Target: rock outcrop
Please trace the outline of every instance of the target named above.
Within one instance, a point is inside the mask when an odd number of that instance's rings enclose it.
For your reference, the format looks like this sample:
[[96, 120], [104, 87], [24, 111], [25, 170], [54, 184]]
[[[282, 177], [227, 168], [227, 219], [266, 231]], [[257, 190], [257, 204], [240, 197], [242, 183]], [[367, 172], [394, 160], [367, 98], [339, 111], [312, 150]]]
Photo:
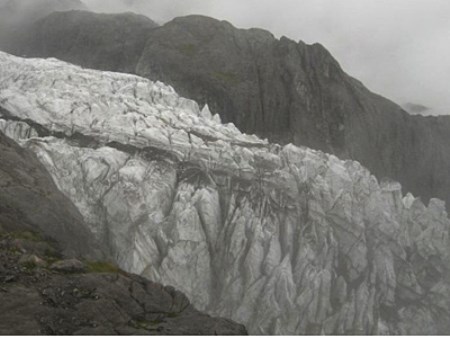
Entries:
[[30, 231], [41, 232], [46, 236], [57, 240], [67, 255], [75, 255], [96, 258], [106, 258], [101, 251], [95, 250], [96, 246], [84, 221], [83, 217], [69, 199], [58, 190], [51, 177], [33, 152], [21, 148], [13, 141], [0, 132], [0, 231]]
[[[380, 179], [386, 177], [399, 181], [405, 189], [420, 197], [427, 203], [431, 197], [442, 198], [450, 206], [450, 152], [450, 117], [435, 117], [410, 116], [397, 105], [367, 90], [361, 83], [347, 75], [326, 49], [319, 44], [310, 45], [285, 38], [276, 39], [268, 32], [260, 29], [240, 30], [225, 22], [199, 16], [177, 18], [161, 27], [151, 30], [132, 30], [131, 35], [121, 34], [114, 42], [102, 43], [104, 35], [86, 27], [104, 26], [112, 20], [106, 16], [76, 12], [66, 13], [54, 13], [29, 30], [29, 37], [15, 49], [15, 53], [43, 57], [52, 56], [87, 67], [113, 71], [127, 71], [172, 85], [182, 96], [196, 100], [201, 106], [207, 102], [212, 112], [220, 115], [223, 121], [232, 122], [242, 131], [256, 134], [282, 144], [293, 143], [332, 153], [343, 159], [358, 160]], [[137, 54], [126, 58], [115, 57], [121, 49], [129, 51]], [[129, 41], [135, 41], [139, 46], [132, 47]], [[83, 39], [77, 38], [81, 29]], [[140, 45], [145, 39], [146, 46]]]
[[243, 335], [247, 333], [243, 326], [224, 319], [210, 317], [195, 310], [185, 295], [170, 287], [151, 282], [139, 276], [128, 274], [107, 263], [88, 261], [83, 272], [78, 269], [84, 264], [76, 260], [61, 260], [59, 250], [35, 233], [16, 231], [6, 233], [0, 232], [0, 335], [169, 335]]
[[433, 198], [427, 206], [410, 194], [403, 196], [400, 184], [387, 180], [380, 182], [356, 161], [340, 161], [336, 156], [293, 145], [280, 146], [240, 132], [231, 124], [221, 124], [219, 116], [213, 116], [207, 107], [201, 110], [196, 103], [178, 96], [171, 87], [131, 75], [87, 70], [55, 60], [23, 59], [0, 53], [0, 82], [1, 130], [37, 155], [59, 187], [81, 212], [93, 236], [124, 270], [142, 275], [160, 283], [172, 285], [187, 295], [199, 310], [243, 322], [251, 334], [352, 334], [449, 334], [450, 266], [449, 220], [443, 202]]

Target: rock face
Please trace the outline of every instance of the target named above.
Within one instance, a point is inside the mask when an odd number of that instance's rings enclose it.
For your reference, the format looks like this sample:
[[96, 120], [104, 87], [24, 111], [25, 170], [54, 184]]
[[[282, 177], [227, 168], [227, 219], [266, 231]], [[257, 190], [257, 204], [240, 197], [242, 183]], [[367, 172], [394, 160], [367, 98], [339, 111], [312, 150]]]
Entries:
[[5, 49], [9, 49], [21, 43], [23, 35], [30, 31], [35, 21], [44, 17], [55, 11], [81, 10], [88, 8], [79, 0], [2, 0], [0, 3], [0, 48]]
[[283, 144], [290, 142], [335, 154], [340, 158], [358, 160], [380, 179], [386, 177], [399, 181], [405, 189], [427, 201], [432, 197], [439, 197], [450, 203], [450, 175], [447, 169], [450, 165], [450, 117], [427, 118], [409, 115], [395, 104], [369, 91], [360, 83], [346, 74], [328, 51], [319, 44], [309, 45], [284, 38], [277, 40], [270, 33], [260, 30], [239, 30], [227, 23], [208, 18], [194, 16], [176, 19], [150, 34], [145, 50], [136, 68], [136, 73], [172, 85], [182, 95], [193, 99], [201, 104], [208, 103], [212, 112], [219, 113], [225, 122], [234, 122], [240, 130], [260, 135]]
[[142, 275], [160, 283], [173, 285], [188, 296], [199, 310], [243, 322], [251, 334], [319, 334], [449, 334], [448, 316], [450, 309], [450, 264], [449, 221], [443, 202], [433, 198], [427, 206], [410, 194], [403, 197], [400, 184], [387, 180], [380, 182], [357, 162], [340, 160], [335, 156], [290, 144], [282, 147], [240, 132], [231, 124], [224, 124], [205, 107], [202, 111], [195, 102], [179, 97], [171, 87], [135, 76], [82, 69], [56, 60], [22, 59], [2, 53], [0, 57], [0, 103], [2, 107], [0, 129], [27, 149], [36, 153], [59, 187], [80, 210], [93, 236], [124, 270]]
[[[224, 122], [233, 122], [241, 131], [257, 134], [282, 144], [293, 143], [335, 154], [340, 158], [358, 160], [380, 179], [386, 177], [399, 181], [405, 189], [421, 197], [426, 203], [432, 197], [438, 197], [450, 204], [450, 175], [447, 169], [450, 165], [450, 117], [411, 116], [395, 104], [370, 92], [360, 83], [346, 74], [326, 49], [319, 44], [309, 45], [284, 38], [277, 40], [268, 32], [258, 29], [242, 30], [234, 28], [231, 24], [200, 16], [178, 18], [156, 29], [140, 33], [146, 36], [146, 46], [131, 47], [127, 35], [121, 35], [112, 45], [112, 52], [104, 43], [98, 43], [98, 33], [85, 28], [85, 15], [102, 25], [109, 20], [104, 16], [72, 12], [54, 14], [43, 20], [31, 30], [31, 36], [27, 42], [18, 46], [15, 52], [38, 56], [54, 56], [87, 67], [113, 71], [125, 70], [172, 85], [181, 95], [195, 100], [201, 104], [208, 103], [212, 112], [220, 115]], [[109, 55], [115, 60], [120, 44], [124, 49], [143, 53], [123, 59], [126, 65], [107, 61]], [[78, 30], [89, 33], [78, 39]], [[102, 55], [101, 61], [91, 55]], [[64, 40], [59, 33], [64, 31]], [[134, 30], [133, 35], [141, 35]]]
[[66, 255], [84, 255], [99, 258], [103, 257], [102, 251], [94, 250], [96, 246], [90, 235], [87, 225], [83, 222], [83, 217], [67, 197], [60, 192], [45, 168], [39, 161], [33, 152], [21, 148], [13, 141], [0, 132], [0, 227], [3, 231], [20, 230], [24, 231], [28, 230], [39, 231], [57, 240], [64, 249]]
[[247, 334], [244, 327], [225, 319], [213, 318], [197, 311], [183, 294], [171, 287], [165, 287], [135, 275], [130, 275], [108, 264], [96, 262], [88, 262], [89, 269], [84, 273], [74, 270], [59, 270], [52, 266], [73, 266], [76, 260], [57, 261], [49, 268], [50, 263], [57, 259], [58, 251], [50, 244], [35, 235], [29, 239], [23, 238], [23, 233], [15, 231], [7, 234], [0, 232], [0, 335], [155, 335], [197, 335], [201, 334], [240, 335]]
[[[92, 13], [85, 11], [71, 11], [69, 12], [56, 12], [43, 19], [37, 21], [30, 30], [34, 33], [30, 37], [25, 33], [19, 36], [14, 46], [20, 46], [9, 48], [19, 54], [24, 54], [38, 56], [52, 56], [70, 62], [87, 65], [97, 69], [108, 69], [120, 72], [133, 73], [135, 66], [143, 52], [149, 31], [158, 25], [146, 17], [131, 13], [118, 14], [114, 15]], [[50, 35], [54, 38], [49, 40], [45, 38]], [[21, 45], [27, 46], [26, 50], [22, 50]]]

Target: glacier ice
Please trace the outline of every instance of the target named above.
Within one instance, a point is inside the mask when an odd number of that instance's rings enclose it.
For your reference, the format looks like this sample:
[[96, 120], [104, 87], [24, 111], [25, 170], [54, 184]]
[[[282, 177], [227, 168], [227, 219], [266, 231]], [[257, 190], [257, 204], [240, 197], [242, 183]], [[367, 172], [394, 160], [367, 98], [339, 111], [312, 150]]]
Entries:
[[83, 69], [54, 59], [23, 59], [0, 52], [0, 130], [37, 154], [63, 193], [69, 197], [82, 214], [96, 238], [123, 269], [146, 276], [160, 283], [172, 285], [186, 294], [199, 309], [244, 323], [252, 334], [386, 334], [449, 334], [450, 289], [449, 222], [444, 203], [433, 198], [427, 207], [410, 193], [403, 197], [400, 184], [386, 180], [380, 182], [357, 162], [340, 160], [334, 156], [302, 147], [274, 145], [253, 135], [241, 134], [233, 124], [223, 124], [205, 107], [201, 110], [195, 102], [182, 98], [169, 86], [131, 75]]

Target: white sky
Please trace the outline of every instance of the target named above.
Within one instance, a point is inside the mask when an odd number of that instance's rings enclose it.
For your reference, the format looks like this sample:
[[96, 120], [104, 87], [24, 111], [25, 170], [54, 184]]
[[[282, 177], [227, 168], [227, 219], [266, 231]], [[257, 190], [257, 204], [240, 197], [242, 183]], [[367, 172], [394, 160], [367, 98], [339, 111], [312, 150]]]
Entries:
[[431, 107], [435, 113], [450, 114], [450, 0], [83, 0], [94, 10], [108, 12], [130, 10], [144, 14], [161, 24], [176, 16], [192, 14], [202, 14], [226, 20], [240, 28], [258, 27], [268, 29], [278, 37], [284, 35], [296, 41], [302, 40], [308, 43], [320, 42], [334, 55], [348, 73], [362, 81], [368, 88], [399, 103], [413, 102]]

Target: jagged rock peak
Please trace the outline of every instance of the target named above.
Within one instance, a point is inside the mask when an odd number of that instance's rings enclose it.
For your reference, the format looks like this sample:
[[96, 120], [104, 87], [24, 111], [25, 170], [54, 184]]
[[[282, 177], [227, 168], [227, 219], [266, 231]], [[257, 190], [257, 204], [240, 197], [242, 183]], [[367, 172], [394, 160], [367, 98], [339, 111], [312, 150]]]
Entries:
[[[187, 16], [177, 17], [165, 25], [169, 26], [173, 25], [176, 26], [180, 26], [196, 36], [213, 37], [214, 35], [226, 33], [232, 34], [236, 29], [230, 22], [223, 20], [219, 20], [207, 16], [197, 15], [191, 15]], [[258, 37], [262, 40], [274, 40], [275, 38], [273, 34], [266, 30], [257, 28], [252, 28], [248, 29], [241, 29], [242, 32], [245, 32], [254, 37]]]

